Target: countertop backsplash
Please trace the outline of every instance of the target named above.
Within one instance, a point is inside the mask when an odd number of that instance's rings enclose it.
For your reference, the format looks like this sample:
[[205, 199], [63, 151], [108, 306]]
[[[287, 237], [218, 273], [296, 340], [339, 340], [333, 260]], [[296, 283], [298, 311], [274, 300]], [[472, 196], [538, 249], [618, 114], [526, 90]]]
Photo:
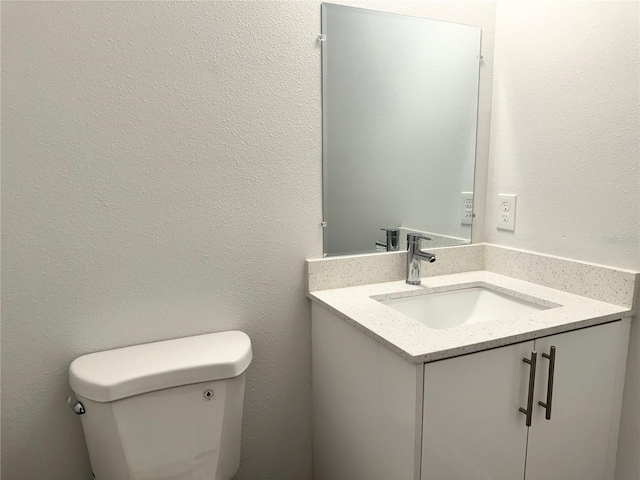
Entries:
[[[637, 310], [637, 306], [633, 305], [635, 288], [639, 288], [640, 273], [632, 271], [521, 250], [482, 243], [469, 245], [429, 249], [437, 256], [436, 262], [428, 264], [423, 262], [421, 278], [483, 270], [556, 289], [608, 303], [623, 306]], [[307, 260], [307, 292], [403, 280], [405, 276], [406, 251], [358, 255]]]

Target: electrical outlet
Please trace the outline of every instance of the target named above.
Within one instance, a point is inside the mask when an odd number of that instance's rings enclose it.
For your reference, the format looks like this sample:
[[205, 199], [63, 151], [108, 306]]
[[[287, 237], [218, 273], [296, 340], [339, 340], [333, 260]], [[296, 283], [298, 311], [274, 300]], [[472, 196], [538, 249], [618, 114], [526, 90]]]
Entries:
[[471, 225], [473, 217], [473, 192], [461, 192], [461, 200], [462, 198], [461, 207], [461, 225]]
[[515, 231], [516, 204], [517, 196], [510, 194], [498, 194], [498, 205], [500, 206], [497, 221], [497, 228], [502, 230]]

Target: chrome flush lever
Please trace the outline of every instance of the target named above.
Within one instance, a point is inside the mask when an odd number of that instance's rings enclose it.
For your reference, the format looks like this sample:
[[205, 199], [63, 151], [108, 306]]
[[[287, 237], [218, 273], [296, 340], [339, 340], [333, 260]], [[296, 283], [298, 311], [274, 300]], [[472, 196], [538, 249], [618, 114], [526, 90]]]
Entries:
[[76, 399], [74, 402], [74, 399], [70, 396], [66, 397], [66, 402], [70, 407], [76, 414], [81, 415], [85, 413], [85, 411], [84, 407], [81, 402]]

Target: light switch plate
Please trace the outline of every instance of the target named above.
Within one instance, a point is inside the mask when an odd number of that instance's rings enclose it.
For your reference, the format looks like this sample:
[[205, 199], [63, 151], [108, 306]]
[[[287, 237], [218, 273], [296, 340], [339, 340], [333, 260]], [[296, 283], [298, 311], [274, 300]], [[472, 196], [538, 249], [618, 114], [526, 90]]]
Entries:
[[517, 198], [516, 194], [498, 194], [498, 199], [497, 228], [501, 230], [511, 231], [515, 231], [516, 208]]
[[461, 225], [471, 225], [473, 217], [473, 192], [461, 192]]

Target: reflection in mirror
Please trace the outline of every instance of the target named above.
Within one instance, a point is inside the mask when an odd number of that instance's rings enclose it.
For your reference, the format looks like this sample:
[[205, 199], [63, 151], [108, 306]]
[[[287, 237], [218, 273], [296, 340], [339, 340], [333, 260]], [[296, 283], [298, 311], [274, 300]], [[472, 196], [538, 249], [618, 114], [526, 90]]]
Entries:
[[338, 5], [322, 4], [323, 123], [323, 202], [325, 255], [335, 255], [406, 249], [406, 232], [425, 232], [432, 240], [423, 242], [423, 248], [470, 243], [476, 137], [480, 48], [480, 28]]

